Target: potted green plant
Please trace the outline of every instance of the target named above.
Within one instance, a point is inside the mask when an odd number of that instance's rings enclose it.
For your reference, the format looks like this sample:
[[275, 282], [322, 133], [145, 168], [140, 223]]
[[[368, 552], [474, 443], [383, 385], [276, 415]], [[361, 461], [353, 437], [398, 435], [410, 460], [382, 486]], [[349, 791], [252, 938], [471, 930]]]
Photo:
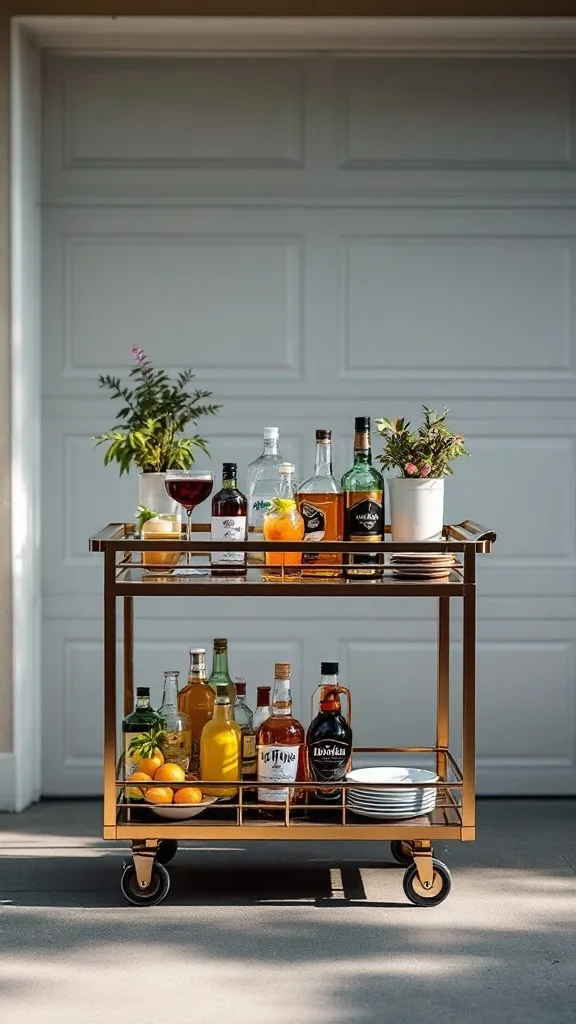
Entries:
[[441, 538], [444, 518], [444, 477], [452, 474], [451, 463], [459, 457], [470, 454], [464, 449], [464, 435], [454, 433], [445, 425], [449, 409], [445, 406], [442, 414], [423, 406], [424, 422], [415, 430], [411, 429], [410, 423], [402, 418], [390, 420], [383, 418], [376, 421], [379, 432], [384, 439], [384, 452], [378, 458], [385, 470], [397, 470], [397, 477], [387, 477], [390, 502], [391, 533], [394, 541], [403, 542], [437, 540]]
[[165, 370], [155, 368], [141, 347], [133, 345], [131, 349], [135, 364], [129, 375], [134, 385], [123, 384], [119, 378], [108, 375], [99, 375], [99, 387], [110, 390], [112, 399], [121, 403], [115, 428], [93, 438], [97, 446], [108, 442], [104, 463], [118, 462], [121, 474], [128, 473], [133, 465], [140, 471], [139, 484], [140, 515], [148, 519], [152, 514], [169, 515], [180, 514], [180, 507], [166, 494], [164, 482], [166, 472], [172, 468], [187, 469], [193, 464], [196, 449], [209, 454], [206, 441], [198, 435], [184, 436], [184, 431], [189, 424], [194, 424], [202, 416], [215, 414], [221, 406], [204, 403], [213, 393], [196, 389], [192, 391], [189, 386], [195, 375], [190, 369], [180, 371], [173, 381]]

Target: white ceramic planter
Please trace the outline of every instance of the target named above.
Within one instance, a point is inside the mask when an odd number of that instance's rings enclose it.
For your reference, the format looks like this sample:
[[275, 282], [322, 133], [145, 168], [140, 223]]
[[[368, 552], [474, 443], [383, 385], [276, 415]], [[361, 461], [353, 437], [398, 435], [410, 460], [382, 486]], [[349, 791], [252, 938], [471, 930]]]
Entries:
[[181, 521], [182, 506], [168, 496], [165, 487], [165, 473], [142, 473], [139, 477], [139, 504], [143, 505], [161, 515], [174, 515]]
[[387, 478], [390, 502], [390, 515], [392, 539], [396, 542], [421, 542], [439, 540], [442, 535], [444, 508], [444, 478]]

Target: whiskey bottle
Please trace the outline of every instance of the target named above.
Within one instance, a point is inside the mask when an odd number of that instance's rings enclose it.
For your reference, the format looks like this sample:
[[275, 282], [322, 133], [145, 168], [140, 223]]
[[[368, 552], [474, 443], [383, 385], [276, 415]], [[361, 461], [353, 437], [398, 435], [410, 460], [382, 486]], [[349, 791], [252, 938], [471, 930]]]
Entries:
[[[212, 498], [211, 533], [212, 540], [245, 542], [247, 533], [247, 498], [237, 489], [237, 463], [225, 462], [222, 471], [222, 489]], [[240, 576], [246, 574], [246, 553], [233, 551], [219, 552], [214, 551], [211, 555], [212, 575], [221, 576]]]
[[333, 803], [341, 801], [341, 789], [333, 784], [345, 780], [352, 751], [352, 730], [341, 711], [337, 662], [323, 662], [321, 666], [321, 693], [320, 710], [308, 728], [306, 740], [308, 781], [315, 781], [332, 784], [313, 791], [310, 802]]
[[189, 771], [191, 756], [191, 724], [188, 715], [178, 708], [178, 685], [179, 671], [166, 671], [164, 675], [164, 681], [163, 698], [158, 713], [163, 722], [164, 730], [161, 739], [160, 746], [165, 762], [178, 764], [185, 771]]
[[[263, 541], [263, 528], [264, 514], [270, 501], [278, 496], [280, 488], [280, 467], [284, 461], [278, 452], [279, 438], [279, 427], [265, 427], [264, 432], [264, 446], [262, 454], [248, 466], [247, 472], [248, 528], [248, 540]], [[265, 560], [263, 551], [251, 551], [248, 555], [248, 564], [262, 564]]]
[[[343, 497], [342, 488], [332, 474], [331, 430], [316, 430], [316, 444], [315, 467], [313, 476], [300, 485], [296, 498], [297, 504], [305, 525], [304, 540], [317, 541], [341, 541], [343, 537]], [[341, 556], [336, 553], [310, 553], [302, 554], [302, 575], [330, 577], [341, 575]], [[313, 564], [313, 569], [305, 569]]]
[[[384, 529], [383, 477], [372, 465], [369, 417], [356, 417], [355, 422], [354, 461], [352, 468], [341, 478], [345, 501], [344, 524], [344, 539], [348, 541], [382, 542]], [[382, 576], [383, 555], [379, 554], [347, 554], [345, 574], [347, 577], [364, 576]]]
[[206, 674], [205, 648], [191, 648], [189, 652], [190, 660], [188, 679], [188, 683], [180, 692], [178, 698], [178, 706], [180, 711], [187, 715], [190, 721], [191, 739], [190, 771], [196, 778], [200, 778], [200, 742], [203, 729], [205, 725], [212, 717], [215, 697], [214, 691], [209, 684]]
[[209, 682], [215, 692], [219, 683], [226, 685], [230, 701], [230, 705], [233, 709], [236, 699], [236, 694], [234, 684], [229, 674], [228, 665], [228, 641], [224, 638], [216, 638], [213, 642], [213, 662], [212, 671]]
[[[271, 717], [260, 726], [257, 739], [258, 777], [258, 802], [271, 805], [284, 806], [288, 793], [291, 804], [303, 799], [303, 790], [294, 789], [293, 784], [305, 779], [305, 735], [303, 726], [292, 716], [292, 703], [290, 681], [290, 665], [286, 663], [278, 663], [275, 667], [274, 693]], [[266, 783], [287, 783], [285, 788], [267, 788]]]
[[236, 700], [233, 710], [233, 719], [241, 729], [242, 739], [241, 761], [242, 765], [242, 778], [255, 780], [256, 776], [256, 738], [254, 728], [253, 714], [246, 701], [246, 681], [236, 677], [234, 681], [236, 696]]

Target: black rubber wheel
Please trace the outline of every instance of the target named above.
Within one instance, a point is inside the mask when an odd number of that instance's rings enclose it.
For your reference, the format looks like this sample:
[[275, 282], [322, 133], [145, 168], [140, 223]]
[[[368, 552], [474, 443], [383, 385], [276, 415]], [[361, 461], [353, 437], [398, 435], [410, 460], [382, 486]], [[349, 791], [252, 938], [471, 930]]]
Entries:
[[413, 904], [423, 907], [435, 907], [445, 900], [451, 889], [451, 877], [448, 867], [441, 861], [433, 859], [433, 881], [430, 889], [425, 889], [419, 879], [415, 862], [408, 867], [404, 875], [403, 882], [404, 893]]
[[146, 890], [141, 889], [137, 880], [135, 867], [132, 863], [126, 866], [121, 877], [120, 885], [123, 894], [127, 901], [136, 906], [152, 906], [161, 903], [168, 893], [170, 886], [170, 876], [163, 864], [156, 862], [154, 863], [150, 884]]
[[158, 850], [156, 854], [156, 862], [165, 865], [169, 864], [174, 858], [178, 849], [178, 841], [169, 839], [160, 841]]
[[392, 841], [390, 844], [391, 855], [397, 862], [399, 864], [406, 867], [413, 864], [412, 846], [410, 842], [406, 841]]

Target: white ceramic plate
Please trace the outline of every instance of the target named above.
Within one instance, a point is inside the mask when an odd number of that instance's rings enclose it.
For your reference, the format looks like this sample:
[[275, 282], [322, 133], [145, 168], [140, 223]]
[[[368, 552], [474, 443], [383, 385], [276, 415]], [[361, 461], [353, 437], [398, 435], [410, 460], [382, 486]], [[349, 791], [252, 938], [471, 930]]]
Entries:
[[200, 803], [196, 804], [146, 804], [158, 817], [170, 820], [184, 820], [193, 818], [200, 814], [209, 806], [215, 803], [217, 798], [213, 797], [204, 797]]
[[401, 812], [407, 812], [415, 810], [429, 809], [435, 806], [436, 802], [435, 797], [424, 801], [411, 804], [392, 805], [382, 804], [378, 805], [364, 804], [353, 801], [348, 801], [348, 806], [354, 809], [359, 809], [376, 812], [381, 811], [392, 812], [396, 811]]
[[403, 801], [395, 801], [379, 800], [363, 799], [352, 796], [348, 798], [348, 803], [369, 808], [377, 809], [381, 807], [394, 808], [407, 808], [435, 802], [436, 798], [435, 792], [420, 798], [410, 799]]
[[358, 800], [358, 802], [385, 803], [393, 804], [402, 803], [415, 803], [435, 796], [435, 789], [426, 788], [421, 790], [409, 790], [404, 794], [389, 793], [384, 791], [377, 793], [371, 790], [348, 790], [348, 799]]
[[403, 811], [368, 811], [360, 809], [355, 809], [349, 808], [352, 814], [373, 819], [389, 819], [393, 820], [408, 819], [428, 814], [434, 809], [413, 811], [409, 812]]
[[440, 781], [436, 773], [419, 768], [399, 767], [380, 766], [355, 769], [347, 773], [345, 781], [366, 784], [398, 784], [400, 789], [381, 791], [386, 793], [395, 792], [400, 792], [412, 783], [423, 783]]

